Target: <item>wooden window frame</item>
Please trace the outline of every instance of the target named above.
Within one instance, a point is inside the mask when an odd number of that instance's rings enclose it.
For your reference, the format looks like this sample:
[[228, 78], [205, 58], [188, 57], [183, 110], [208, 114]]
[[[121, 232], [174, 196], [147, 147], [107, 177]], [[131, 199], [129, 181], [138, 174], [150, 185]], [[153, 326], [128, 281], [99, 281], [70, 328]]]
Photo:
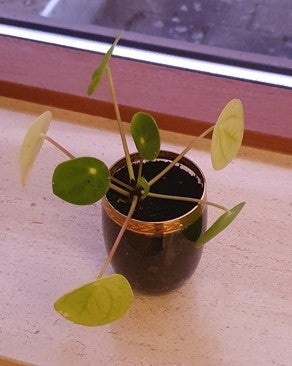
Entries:
[[[244, 103], [246, 125], [244, 140], [244, 144], [265, 149], [292, 154], [292, 91], [288, 89], [173, 68], [142, 62], [113, 57], [111, 66], [123, 121], [128, 121], [138, 109], [154, 114], [160, 128], [176, 132], [197, 135], [214, 123], [221, 109], [227, 101], [233, 98], [240, 98]], [[108, 86], [100, 87], [92, 98], [86, 95], [87, 86], [92, 72], [98, 64], [102, 56], [95, 53], [27, 40], [6, 36], [0, 36], [0, 90], [2, 96], [14, 98], [108, 118], [115, 118]]]

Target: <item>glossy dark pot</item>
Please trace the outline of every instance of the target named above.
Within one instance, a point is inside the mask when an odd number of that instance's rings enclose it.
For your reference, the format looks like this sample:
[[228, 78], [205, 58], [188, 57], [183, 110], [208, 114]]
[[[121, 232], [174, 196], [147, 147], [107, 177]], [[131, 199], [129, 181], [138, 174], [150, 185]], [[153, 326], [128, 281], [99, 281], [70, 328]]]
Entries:
[[[131, 219], [127, 229], [120, 243], [111, 263], [116, 273], [122, 274], [127, 278], [134, 290], [144, 293], [153, 294], [160, 294], [170, 292], [184, 284], [193, 274], [200, 260], [202, 253], [202, 248], [195, 248], [194, 243], [186, 238], [184, 231], [188, 228], [192, 227], [198, 237], [205, 231], [207, 223], [207, 205], [197, 205], [182, 216], [162, 222], [153, 222]], [[105, 196], [102, 202], [102, 222], [106, 248], [110, 250], [126, 217], [116, 210]], [[202, 172], [196, 165], [187, 158], [183, 158], [179, 163], [184, 169], [195, 174], [202, 187], [201, 199], [206, 197], [206, 183]], [[165, 151], [160, 151], [159, 159], [170, 161], [175, 159], [177, 154]], [[114, 175], [125, 163], [124, 158], [111, 167], [111, 174]], [[130, 156], [133, 162], [137, 161], [138, 155], [134, 154]]]

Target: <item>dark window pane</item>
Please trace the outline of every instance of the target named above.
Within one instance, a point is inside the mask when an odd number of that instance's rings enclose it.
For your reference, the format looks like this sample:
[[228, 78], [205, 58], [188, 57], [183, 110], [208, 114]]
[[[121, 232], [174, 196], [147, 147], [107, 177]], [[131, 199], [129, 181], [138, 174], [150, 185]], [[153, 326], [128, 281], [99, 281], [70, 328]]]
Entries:
[[291, 72], [292, 44], [292, 0], [154, 0], [137, 1], [133, 0], [0, 0], [0, 9], [2, 20], [23, 21], [37, 25], [44, 24], [50, 27], [60, 27], [70, 32], [75, 31], [92, 36], [107, 36], [116, 34], [118, 30], [125, 30], [123, 39], [137, 42], [144, 47], [154, 48], [160, 50], [166, 49], [173, 53], [188, 53], [193, 57], [229, 60], [229, 63], [244, 62], [267, 68], [272, 67], [284, 70], [284, 73]]

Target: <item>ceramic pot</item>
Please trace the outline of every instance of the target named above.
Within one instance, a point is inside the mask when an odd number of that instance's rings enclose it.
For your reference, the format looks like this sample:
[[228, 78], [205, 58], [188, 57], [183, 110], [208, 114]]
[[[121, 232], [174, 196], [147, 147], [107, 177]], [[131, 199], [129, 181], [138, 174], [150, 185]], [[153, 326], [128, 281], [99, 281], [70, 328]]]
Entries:
[[[184, 284], [193, 274], [200, 260], [202, 253], [202, 248], [195, 248], [194, 242], [187, 239], [185, 234], [190, 231], [194, 231], [197, 238], [206, 230], [207, 220], [207, 205], [197, 205], [178, 217], [163, 221], [146, 221], [132, 218], [111, 263], [116, 273], [124, 275], [135, 290], [142, 293], [153, 294], [160, 294], [170, 292]], [[106, 248], [108, 252], [111, 248], [125, 219], [125, 215], [118, 211], [105, 195], [102, 204], [102, 214], [103, 230]], [[179, 164], [183, 170], [196, 177], [199, 187], [199, 199], [206, 198], [206, 184], [204, 176], [200, 169], [191, 161], [184, 157]], [[175, 160], [177, 154], [161, 150], [158, 159], [165, 161]], [[125, 158], [112, 165], [111, 174], [115, 175], [125, 164]], [[139, 158], [138, 154], [131, 154], [131, 162], [137, 162]], [[179, 205], [181, 201], [175, 201]]]

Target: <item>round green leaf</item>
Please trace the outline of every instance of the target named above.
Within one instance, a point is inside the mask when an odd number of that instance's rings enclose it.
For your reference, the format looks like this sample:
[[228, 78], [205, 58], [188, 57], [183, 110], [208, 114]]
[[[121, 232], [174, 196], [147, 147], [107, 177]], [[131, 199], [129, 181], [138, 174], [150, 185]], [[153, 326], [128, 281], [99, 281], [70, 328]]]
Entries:
[[125, 315], [131, 306], [133, 299], [133, 292], [126, 278], [119, 274], [115, 274], [110, 276], [102, 278], [87, 284], [73, 291], [66, 294], [57, 300], [54, 305], [55, 310], [61, 314], [64, 317], [74, 323], [85, 326], [101, 326], [112, 322]]
[[232, 99], [225, 107], [222, 111], [213, 130], [211, 146], [211, 159], [213, 167], [216, 171], [222, 169], [230, 163], [232, 159], [236, 156], [242, 142], [244, 130], [244, 116], [242, 102], [238, 99]]
[[212, 239], [222, 231], [230, 224], [232, 223], [232, 222], [240, 212], [244, 206], [246, 202], [242, 202], [220, 216], [213, 224], [203, 235], [199, 237], [195, 244], [197, 248], [201, 247], [205, 244], [210, 240]]
[[31, 125], [26, 134], [23, 141], [20, 152], [20, 158], [21, 180], [23, 185], [25, 184], [29, 173], [36, 158], [42, 146], [52, 118], [52, 114], [49, 110], [38, 116]]
[[158, 128], [154, 118], [150, 115], [143, 112], [137, 112], [133, 117], [131, 121], [131, 133], [135, 143], [137, 149], [142, 158], [149, 160], [155, 160], [159, 154], [160, 148], [160, 137]]
[[64, 162], [58, 165], [55, 170], [53, 175], [52, 182], [53, 191], [55, 195], [68, 202], [79, 205], [88, 205], [96, 202], [104, 196], [109, 189], [110, 181], [110, 173], [106, 165], [101, 161], [92, 157], [82, 157], [76, 158]]

